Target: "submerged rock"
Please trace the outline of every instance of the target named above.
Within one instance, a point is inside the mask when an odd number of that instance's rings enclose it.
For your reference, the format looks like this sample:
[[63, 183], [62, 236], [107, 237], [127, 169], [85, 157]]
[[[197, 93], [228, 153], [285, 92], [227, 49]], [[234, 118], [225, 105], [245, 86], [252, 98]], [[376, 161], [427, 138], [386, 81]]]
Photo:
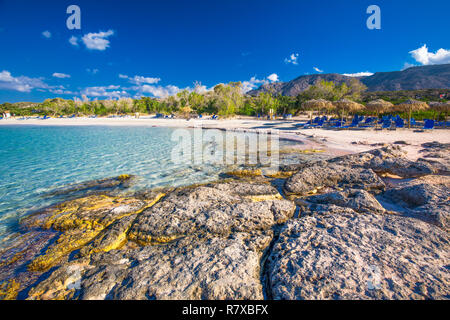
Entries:
[[56, 196], [60, 195], [71, 196], [85, 196], [102, 193], [108, 192], [113, 193], [128, 188], [132, 184], [136, 177], [132, 175], [124, 174], [119, 176], [111, 178], [100, 179], [88, 181], [76, 184], [70, 185], [66, 187], [58, 189], [47, 194], [46, 196]]
[[281, 232], [268, 259], [267, 274], [271, 290], [271, 294], [274, 299], [449, 299], [450, 277], [448, 271], [450, 242], [447, 233], [434, 226], [415, 219], [389, 215], [359, 214], [349, 208], [334, 207], [331, 214], [326, 210], [288, 222]]

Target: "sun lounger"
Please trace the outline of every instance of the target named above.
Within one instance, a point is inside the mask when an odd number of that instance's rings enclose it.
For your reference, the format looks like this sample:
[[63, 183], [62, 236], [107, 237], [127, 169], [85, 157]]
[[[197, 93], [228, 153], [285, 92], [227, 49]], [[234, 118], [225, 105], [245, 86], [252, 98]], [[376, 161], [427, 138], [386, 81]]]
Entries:
[[388, 120], [384, 121], [382, 125], [382, 129], [387, 129], [391, 128], [392, 123], [391, 120]]
[[394, 123], [395, 121], [396, 128], [404, 128], [404, 120], [400, 118], [395, 118]]
[[435, 123], [435, 121], [434, 120], [426, 119], [425, 118], [424, 125], [423, 129], [425, 130], [429, 130], [434, 129]]

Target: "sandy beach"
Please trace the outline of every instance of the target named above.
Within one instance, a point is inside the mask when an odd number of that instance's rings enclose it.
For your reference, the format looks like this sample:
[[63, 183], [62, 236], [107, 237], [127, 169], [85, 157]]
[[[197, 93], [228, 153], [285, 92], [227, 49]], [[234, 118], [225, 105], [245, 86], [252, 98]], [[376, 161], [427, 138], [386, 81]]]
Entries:
[[198, 119], [158, 119], [151, 116], [137, 119], [133, 117], [117, 118], [92, 118], [82, 117], [69, 119], [65, 118], [52, 118], [44, 120], [36, 119], [21, 120], [17, 119], [0, 120], [0, 126], [9, 125], [56, 126], [141, 126], [185, 128], [201, 127], [207, 129], [234, 130], [241, 130], [253, 132], [262, 132], [270, 130], [277, 130], [281, 139], [301, 140], [302, 144], [299, 148], [307, 149], [312, 148], [319, 148], [336, 155], [366, 151], [377, 148], [385, 144], [399, 143], [407, 153], [407, 157], [412, 160], [417, 160], [421, 156], [420, 152], [422, 143], [437, 141], [441, 143], [450, 143], [450, 129], [437, 129], [425, 131], [414, 129], [380, 130], [371, 129], [357, 130], [353, 129], [341, 130], [335, 130], [323, 128], [317, 128], [305, 129], [298, 126], [306, 121], [306, 119], [282, 120], [259, 120], [250, 117], [220, 120]]

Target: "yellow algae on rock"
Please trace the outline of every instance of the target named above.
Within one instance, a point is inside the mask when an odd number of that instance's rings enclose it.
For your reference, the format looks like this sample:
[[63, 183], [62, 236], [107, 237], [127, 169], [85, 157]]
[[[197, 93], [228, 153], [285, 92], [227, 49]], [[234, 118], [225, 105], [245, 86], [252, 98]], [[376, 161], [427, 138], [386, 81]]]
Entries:
[[0, 284], [0, 300], [15, 300], [20, 290], [20, 283], [16, 282], [13, 278], [12, 280], [7, 281]]
[[227, 172], [226, 174], [234, 176], [243, 177], [249, 177], [258, 176], [262, 176], [262, 172], [261, 169], [250, 170], [244, 169], [243, 170], [239, 170]]
[[93, 239], [99, 234], [102, 229], [96, 229], [88, 230], [76, 229], [74, 230], [68, 230], [62, 234], [60, 236], [56, 242], [50, 246], [44, 254], [38, 257], [32, 261], [28, 267], [28, 270], [33, 271], [45, 271], [59, 262], [67, 254], [82, 247]]
[[121, 181], [125, 181], [130, 179], [132, 177], [128, 174], [124, 174], [117, 177], [117, 179]]
[[[57, 241], [50, 246], [45, 253], [32, 261], [28, 267], [29, 271], [45, 271], [59, 262], [65, 256], [75, 250], [81, 249], [80, 254], [85, 255], [89, 255], [96, 252], [107, 251], [119, 248], [127, 242], [127, 233], [133, 219], [123, 220], [124, 218], [137, 215], [147, 208], [151, 207], [165, 195], [160, 192], [153, 200], [149, 201], [140, 200], [133, 198], [124, 198], [104, 196], [91, 196], [67, 202], [55, 207], [55, 209], [43, 223], [43, 228], [52, 228], [62, 232]], [[90, 244], [87, 248], [83, 248], [86, 244]]]
[[276, 171], [278, 172], [268, 173], [264, 175], [267, 177], [277, 179], [283, 179], [291, 177], [295, 172], [293, 171], [284, 171], [286, 172], [280, 171]]

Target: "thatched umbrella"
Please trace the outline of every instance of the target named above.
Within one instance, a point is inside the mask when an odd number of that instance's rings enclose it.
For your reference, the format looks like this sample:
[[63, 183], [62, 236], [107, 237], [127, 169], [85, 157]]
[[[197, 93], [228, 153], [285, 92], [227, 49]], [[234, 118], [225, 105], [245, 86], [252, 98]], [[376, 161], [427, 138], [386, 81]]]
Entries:
[[379, 114], [390, 110], [393, 108], [393, 104], [390, 102], [386, 101], [382, 99], [378, 99], [369, 102], [365, 105], [368, 110], [376, 113], [377, 120], [375, 125], [377, 127]]
[[411, 128], [411, 115], [413, 111], [418, 111], [425, 110], [429, 108], [428, 104], [424, 102], [412, 99], [410, 99], [396, 106], [396, 110], [397, 109], [401, 111], [408, 112], [409, 116], [408, 128]]
[[[329, 101], [324, 99], [311, 99], [313, 100], [309, 100], [303, 103], [303, 107], [306, 109], [319, 110], [330, 110], [334, 108], [333, 104]], [[310, 118], [312, 122], [312, 113], [311, 111]]]
[[438, 112], [439, 115], [443, 113], [444, 115], [444, 127], [446, 127], [446, 123], [447, 115], [450, 111], [450, 102], [430, 102], [429, 104], [430, 108]]
[[341, 100], [333, 102], [334, 105], [338, 111], [341, 115], [341, 121], [343, 121], [344, 115], [346, 113], [352, 113], [363, 110], [365, 107], [362, 105], [348, 99], [341, 99]]

